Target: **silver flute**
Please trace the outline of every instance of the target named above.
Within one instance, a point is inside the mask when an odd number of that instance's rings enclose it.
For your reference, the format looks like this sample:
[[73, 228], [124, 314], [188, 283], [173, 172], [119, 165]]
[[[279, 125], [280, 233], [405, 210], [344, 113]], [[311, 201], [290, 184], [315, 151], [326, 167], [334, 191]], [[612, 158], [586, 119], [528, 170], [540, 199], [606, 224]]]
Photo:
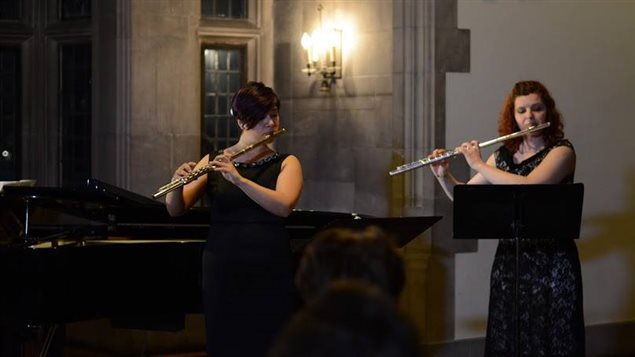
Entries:
[[[155, 199], [175, 190], [195, 180], [201, 176], [208, 173], [214, 169], [214, 164], [211, 160], [208, 164], [193, 171], [188, 175], [177, 179], [159, 188], [151, 197]], [[245, 147], [230, 156], [230, 161], [233, 160], [257, 147], [267, 143], [274, 138], [286, 132], [286, 129], [282, 128], [281, 129], [273, 132], [267, 135], [261, 140]]]
[[[388, 173], [392, 176], [422, 167], [434, 163], [445, 160], [460, 154], [459, 150], [456, 149], [446, 152], [440, 155], [429, 158], [425, 158], [399, 166]], [[501, 142], [515, 138], [537, 131], [541, 130], [550, 126], [550, 121], [542, 124], [530, 127], [524, 130], [519, 131], [506, 135], [487, 141], [479, 143], [479, 148], [482, 148]]]

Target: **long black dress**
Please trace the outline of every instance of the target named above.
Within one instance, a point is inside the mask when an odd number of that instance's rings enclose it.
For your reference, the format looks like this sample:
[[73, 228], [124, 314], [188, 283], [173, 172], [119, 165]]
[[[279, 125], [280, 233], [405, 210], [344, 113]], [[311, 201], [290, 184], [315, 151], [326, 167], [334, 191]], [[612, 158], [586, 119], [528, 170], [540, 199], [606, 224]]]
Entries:
[[[573, 240], [520, 240], [520, 294], [519, 299], [520, 327], [520, 356], [584, 356], [585, 350], [581, 271], [577, 248]], [[499, 240], [491, 275], [491, 286], [485, 356], [514, 356], [516, 339], [514, 322], [516, 317], [513, 311], [514, 298], [515, 266], [515, 242], [511, 239]], [[552, 149], [559, 146], [573, 147], [569, 140], [560, 140], [554, 145], [544, 149], [533, 156], [518, 164], [513, 163], [513, 154], [504, 147], [499, 148], [495, 153], [496, 167], [505, 171], [525, 176], [538, 166]], [[561, 183], [573, 183], [572, 174]]]
[[[207, 354], [214, 357], [237, 356], [265, 356], [269, 345], [279, 329], [293, 312], [294, 306], [291, 255], [288, 236], [283, 219], [266, 211], [218, 173], [209, 173], [207, 191], [211, 212], [211, 226], [203, 256], [203, 292], [206, 326]], [[265, 187], [274, 189], [282, 161], [288, 156], [277, 154], [253, 164], [235, 164], [241, 175]]]

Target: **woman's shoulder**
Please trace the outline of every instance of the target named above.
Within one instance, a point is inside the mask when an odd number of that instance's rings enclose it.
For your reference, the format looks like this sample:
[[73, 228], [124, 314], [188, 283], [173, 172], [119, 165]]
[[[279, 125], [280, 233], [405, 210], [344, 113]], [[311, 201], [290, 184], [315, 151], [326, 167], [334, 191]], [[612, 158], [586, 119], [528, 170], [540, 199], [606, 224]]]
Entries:
[[293, 170], [296, 170], [300, 172], [302, 171], [302, 166], [299, 159], [295, 156], [291, 154], [284, 154], [284, 156], [281, 160], [280, 162], [281, 164], [280, 168], [282, 169], [289, 168]]
[[563, 138], [558, 140], [551, 146], [551, 150], [552, 149], [560, 147], [566, 147], [572, 150], [573, 151], [575, 151], [574, 148], [573, 144], [567, 139], [565, 138]]
[[280, 154], [280, 161], [285, 165], [289, 163], [300, 165], [300, 161], [299, 158], [292, 154], [284, 153], [286, 154]]
[[572, 143], [568, 139], [564, 138], [557, 140], [554, 146], [566, 146], [573, 147]]

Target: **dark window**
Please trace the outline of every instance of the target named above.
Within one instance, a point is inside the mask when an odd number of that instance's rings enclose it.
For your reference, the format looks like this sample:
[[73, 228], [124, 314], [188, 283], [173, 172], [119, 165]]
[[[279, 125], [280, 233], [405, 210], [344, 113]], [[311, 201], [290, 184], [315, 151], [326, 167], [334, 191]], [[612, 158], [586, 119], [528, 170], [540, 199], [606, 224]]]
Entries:
[[91, 45], [87, 43], [75, 43], [71, 44], [61, 44], [59, 48], [60, 64], [60, 83], [59, 98], [60, 118], [61, 176], [60, 181], [62, 186], [73, 185], [81, 185], [90, 177], [91, 167]]
[[208, 17], [242, 19], [247, 18], [247, 0], [202, 0], [202, 17]]
[[63, 20], [68, 20], [90, 18], [91, 16], [91, 0], [60, 0], [60, 18]]
[[16, 180], [20, 178], [20, 144], [21, 140], [20, 129], [20, 53], [18, 48], [4, 47], [0, 47], [0, 180]]
[[238, 141], [240, 133], [235, 121], [230, 115], [229, 111], [233, 94], [238, 90], [243, 83], [244, 77], [244, 61], [245, 47], [219, 47], [211, 46], [203, 49], [203, 61], [204, 65], [203, 76], [203, 110], [201, 144], [202, 155], [212, 152], [216, 152], [234, 144]]
[[20, 11], [22, 3], [20, 0], [0, 0], [0, 20], [19, 20], [21, 15]]

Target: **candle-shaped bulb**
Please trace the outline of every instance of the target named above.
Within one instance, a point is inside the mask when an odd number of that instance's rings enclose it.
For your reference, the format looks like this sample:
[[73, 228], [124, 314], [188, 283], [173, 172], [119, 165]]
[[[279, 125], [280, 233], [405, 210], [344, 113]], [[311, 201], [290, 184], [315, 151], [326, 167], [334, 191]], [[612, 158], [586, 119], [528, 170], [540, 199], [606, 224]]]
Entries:
[[303, 49], [307, 51], [307, 60], [310, 65], [311, 61], [311, 51], [312, 41], [311, 37], [308, 33], [304, 32], [301, 39], [301, 44], [303, 48]]

